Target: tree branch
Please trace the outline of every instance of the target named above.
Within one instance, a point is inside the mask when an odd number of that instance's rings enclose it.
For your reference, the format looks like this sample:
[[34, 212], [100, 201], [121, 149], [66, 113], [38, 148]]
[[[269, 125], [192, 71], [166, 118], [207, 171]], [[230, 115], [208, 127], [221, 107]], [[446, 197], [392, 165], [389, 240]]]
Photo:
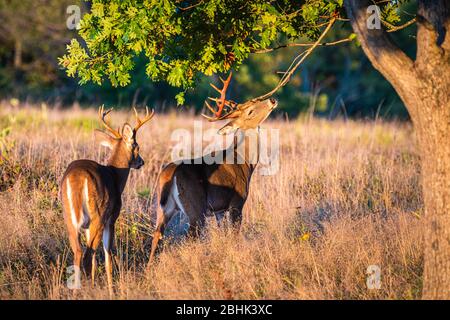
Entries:
[[250, 100], [250, 102], [259, 101], [269, 98], [281, 88], [286, 85], [289, 81], [291, 77], [296, 70], [303, 62], [314, 50], [318, 46], [334, 24], [337, 18], [331, 18], [327, 26], [324, 30], [320, 36], [313, 45], [306, 50], [297, 55], [297, 56], [292, 62], [288, 69], [283, 75], [276, 87], [269, 92], [265, 94]]
[[203, 2], [203, 0], [200, 0], [198, 3], [190, 5], [191, 6], [183, 7], [176, 7], [179, 9], [183, 11], [189, 10], [198, 6], [202, 4]]
[[386, 21], [382, 20], [381, 20], [383, 24], [387, 26], [389, 29], [388, 28], [387, 32], [395, 32], [403, 29], [415, 23], [417, 20], [418, 19], [414, 18], [401, 25], [397, 26], [391, 24]]
[[439, 59], [445, 49], [450, 55], [450, 37], [449, 33], [450, 23], [450, 6], [447, 0], [437, 0], [435, 1], [419, 1], [418, 4], [417, 22], [418, 26], [417, 35], [417, 56], [416, 60], [419, 64], [426, 63], [431, 59]]
[[[288, 47], [310, 47], [316, 44], [314, 43], [289, 43], [287, 44], [281, 45], [277, 47], [264, 49], [257, 50], [255, 49], [250, 53], [258, 54], [271, 52], [280, 49]], [[346, 38], [331, 42], [326, 42], [317, 44], [317, 46], [331, 46], [336, 45], [342, 43], [349, 42], [353, 40], [353, 38], [349, 37], [347, 38]]]

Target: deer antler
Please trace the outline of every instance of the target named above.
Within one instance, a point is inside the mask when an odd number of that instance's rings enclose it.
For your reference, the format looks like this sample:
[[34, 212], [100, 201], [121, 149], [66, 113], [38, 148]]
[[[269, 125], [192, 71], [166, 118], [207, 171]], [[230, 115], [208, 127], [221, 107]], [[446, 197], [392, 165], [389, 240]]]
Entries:
[[[235, 112], [238, 105], [237, 103], [231, 100], [226, 100], [226, 92], [229, 86], [232, 75], [231, 71], [226, 80], [220, 79], [224, 85], [222, 89], [217, 88], [214, 84], [210, 83], [213, 88], [220, 93], [220, 98], [207, 97], [208, 99], [213, 101], [216, 103], [217, 109], [216, 111], [206, 100], [205, 103], [207, 107], [214, 115], [214, 118], [203, 114], [201, 115], [210, 121], [216, 121], [231, 117], [231, 115]], [[229, 112], [224, 115], [221, 114], [226, 106], [230, 109]]]
[[111, 128], [110, 124], [109, 126], [105, 119], [106, 115], [107, 115], [114, 109], [112, 108], [108, 110], [104, 111], [104, 105], [102, 105], [99, 109], [99, 116], [101, 121], [103, 125], [110, 133], [114, 135], [115, 138], [122, 138], [122, 135], [117, 131]]
[[135, 115], [137, 124], [136, 125], [134, 129], [135, 132], [137, 132], [140, 127], [151, 119], [154, 115], [154, 110], [150, 111], [152, 112], [150, 114], [147, 105], [146, 107], [146, 115], [144, 119], [142, 120], [139, 118], [137, 110], [133, 106], [133, 108]]

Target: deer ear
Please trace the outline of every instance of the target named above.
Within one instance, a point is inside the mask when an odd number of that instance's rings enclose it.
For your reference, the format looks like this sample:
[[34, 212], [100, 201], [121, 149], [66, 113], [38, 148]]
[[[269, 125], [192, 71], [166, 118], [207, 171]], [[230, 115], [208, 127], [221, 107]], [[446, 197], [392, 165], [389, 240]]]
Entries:
[[115, 139], [104, 132], [96, 129], [94, 132], [95, 138], [96, 141], [101, 145], [106, 147], [112, 150], [115, 142]]
[[132, 140], [134, 135], [134, 131], [132, 127], [127, 123], [125, 124], [124, 125], [122, 131], [122, 135], [125, 140], [127, 141], [131, 141]]
[[235, 121], [232, 121], [228, 123], [218, 131], [219, 134], [224, 135], [228, 135], [228, 134], [236, 132], [236, 131], [239, 127], [233, 122]]

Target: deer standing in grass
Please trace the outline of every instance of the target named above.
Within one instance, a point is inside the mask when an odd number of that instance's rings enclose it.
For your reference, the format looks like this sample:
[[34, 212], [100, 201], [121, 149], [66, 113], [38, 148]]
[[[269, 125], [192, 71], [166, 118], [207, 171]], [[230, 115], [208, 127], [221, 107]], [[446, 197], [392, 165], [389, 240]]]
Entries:
[[[112, 129], [105, 119], [106, 115], [112, 110], [104, 111], [103, 106], [99, 109], [99, 116], [103, 125], [110, 134], [95, 129], [96, 140], [102, 145], [108, 147], [112, 152], [106, 166], [90, 160], [77, 160], [70, 163], [62, 179], [60, 196], [63, 206], [63, 211], [69, 235], [70, 244], [74, 254], [75, 276], [79, 280], [82, 257], [83, 259], [83, 267], [87, 276], [91, 276], [93, 285], [95, 281], [96, 260], [95, 256], [97, 248], [102, 238], [105, 255], [105, 264], [109, 293], [113, 295], [112, 278], [112, 247], [114, 240], [114, 228], [115, 222], [119, 215], [121, 207], [121, 195], [125, 187], [131, 167], [137, 170], [145, 164], [139, 153], [139, 146], [136, 141], [136, 134], [139, 128], [153, 117], [154, 112], [149, 113], [147, 108], [144, 120], [139, 118], [136, 110], [134, 108], [137, 124], [133, 129], [127, 122], [123, 125], [121, 131]], [[80, 232], [85, 229], [86, 239], [86, 249], [83, 257], [80, 239]]]
[[[262, 101], [249, 101], [241, 105], [226, 99], [226, 92], [231, 79], [231, 72], [227, 79], [222, 81], [224, 85], [221, 91], [212, 85], [220, 94], [220, 98], [208, 98], [216, 102], [217, 110], [215, 110], [207, 103], [208, 108], [214, 113], [214, 117], [206, 117], [210, 121], [230, 119], [228, 123], [219, 130], [219, 134], [228, 134], [234, 132], [234, 143], [230, 148], [214, 152], [222, 153], [222, 159], [232, 159], [231, 163], [218, 163], [208, 164], [204, 161], [196, 162], [192, 159], [189, 163], [170, 163], [163, 168], [159, 178], [158, 199], [159, 205], [157, 211], [156, 229], [153, 235], [149, 266], [153, 260], [159, 240], [162, 238], [166, 225], [175, 214], [181, 211], [189, 218], [189, 233], [196, 235], [204, 223], [206, 216], [215, 216], [219, 222], [224, 213], [229, 212], [231, 223], [239, 229], [242, 218], [242, 210], [248, 196], [250, 180], [259, 159], [259, 130], [256, 134], [256, 150], [251, 150], [250, 136], [245, 132], [259, 127], [277, 105], [277, 101], [272, 98]], [[239, 128], [242, 132], [240, 137], [236, 136]], [[226, 114], [221, 114], [227, 108]]]

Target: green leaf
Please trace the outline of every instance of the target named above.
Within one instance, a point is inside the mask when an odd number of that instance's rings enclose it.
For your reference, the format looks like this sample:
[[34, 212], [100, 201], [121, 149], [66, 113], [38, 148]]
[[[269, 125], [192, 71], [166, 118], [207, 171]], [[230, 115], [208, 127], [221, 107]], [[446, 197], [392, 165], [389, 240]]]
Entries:
[[182, 92], [178, 93], [175, 97], [176, 101], [178, 106], [183, 105], [185, 101], [185, 92]]
[[[78, 77], [80, 83], [109, 81], [114, 86], [127, 86], [131, 80], [130, 72], [134, 69], [133, 61], [144, 53], [148, 60], [145, 71], [147, 76], [154, 81], [164, 80], [173, 86], [185, 89], [193, 87], [199, 74], [210, 75], [239, 67], [255, 48], [268, 48], [280, 39], [295, 40], [300, 37], [316, 39], [322, 29], [314, 26], [323, 23], [324, 18], [342, 8], [342, 0], [310, 0], [303, 2], [301, 6], [296, 2], [287, 1], [241, 0], [226, 1], [220, 0], [206, 0], [191, 2], [168, 0], [92, 0], [91, 12], [84, 15], [80, 23], [81, 27], [78, 33], [82, 40], [73, 39], [67, 48], [67, 52], [58, 61], [69, 77]], [[386, 14], [393, 15], [395, 10], [387, 9]], [[184, 95], [179, 95], [176, 101], [180, 101]]]

